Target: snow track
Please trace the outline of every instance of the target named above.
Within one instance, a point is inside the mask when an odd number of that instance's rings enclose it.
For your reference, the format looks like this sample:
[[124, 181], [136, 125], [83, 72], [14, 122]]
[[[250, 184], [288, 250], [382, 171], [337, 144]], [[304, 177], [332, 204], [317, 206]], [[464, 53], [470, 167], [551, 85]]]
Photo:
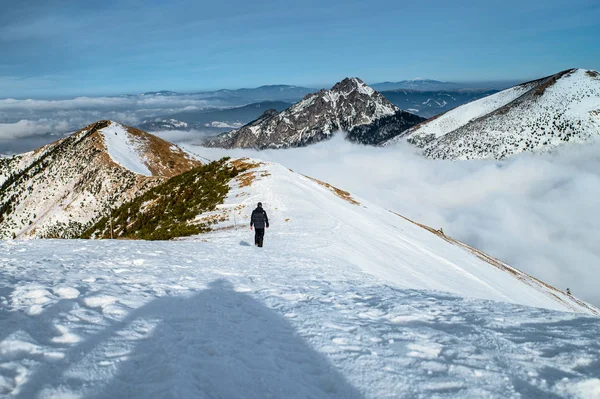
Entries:
[[207, 235], [203, 242], [47, 241], [4, 242], [0, 244], [0, 321], [0, 396], [10, 398], [118, 397], [275, 398], [331, 397], [335, 398], [462, 397], [593, 397], [600, 393], [600, 366], [600, 318], [456, 296], [434, 291], [395, 288], [358, 269], [286, 245], [284, 252], [273, 248], [274, 243], [286, 239], [284, 233], [268, 232], [263, 250], [250, 246], [250, 231], [233, 230]]

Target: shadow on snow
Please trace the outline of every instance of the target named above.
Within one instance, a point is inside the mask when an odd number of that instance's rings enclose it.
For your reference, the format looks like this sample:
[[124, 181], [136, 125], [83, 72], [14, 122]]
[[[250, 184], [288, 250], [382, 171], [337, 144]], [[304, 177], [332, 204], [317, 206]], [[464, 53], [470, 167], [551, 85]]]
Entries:
[[[33, 398], [45, 389], [72, 390], [84, 392], [86, 397], [99, 398], [147, 398], [151, 397], [172, 398], [192, 397], [197, 398], [296, 398], [319, 397], [362, 398], [361, 394], [338, 373], [324, 356], [314, 350], [298, 335], [287, 320], [250, 296], [236, 291], [228, 281], [220, 279], [211, 283], [209, 288], [190, 297], [164, 297], [155, 299], [130, 314], [121, 322], [114, 322], [96, 334], [72, 346], [60, 362], [43, 365], [24, 383], [17, 398]], [[89, 368], [99, 377], [98, 381], [90, 381]]]

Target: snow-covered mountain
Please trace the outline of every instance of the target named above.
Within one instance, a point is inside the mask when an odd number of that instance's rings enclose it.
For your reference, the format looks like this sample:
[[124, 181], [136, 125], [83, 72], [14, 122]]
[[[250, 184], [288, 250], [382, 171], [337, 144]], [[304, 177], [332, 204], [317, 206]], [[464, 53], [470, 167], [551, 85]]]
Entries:
[[423, 148], [424, 154], [430, 158], [461, 159], [496, 158], [500, 159], [525, 151], [545, 151], [567, 142], [583, 142], [600, 135], [600, 74], [595, 71], [580, 69], [570, 69], [545, 78], [522, 84], [459, 107], [427, 121], [390, 140], [385, 145], [404, 140]]
[[63, 139], [32, 152], [0, 160], [0, 238], [43, 237], [77, 237], [90, 224], [109, 211], [109, 207], [115, 207], [171, 177], [200, 164], [176, 146], [142, 131], [110, 121], [99, 121]]
[[[359, 137], [362, 144], [376, 144], [397, 134], [423, 120], [417, 116], [400, 110], [381, 95], [357, 78], [347, 78], [327, 90], [308, 95], [301, 101], [279, 113], [267, 110], [261, 117], [239, 129], [208, 139], [204, 145], [210, 147], [239, 148], [254, 148], [258, 149], [296, 147], [303, 146], [324, 140], [331, 137], [337, 131], [349, 132], [349, 138]], [[382, 131], [375, 128], [378, 120], [390, 116], [395, 128]], [[352, 131], [356, 126], [373, 125], [370, 136], [362, 134], [352, 135]]]

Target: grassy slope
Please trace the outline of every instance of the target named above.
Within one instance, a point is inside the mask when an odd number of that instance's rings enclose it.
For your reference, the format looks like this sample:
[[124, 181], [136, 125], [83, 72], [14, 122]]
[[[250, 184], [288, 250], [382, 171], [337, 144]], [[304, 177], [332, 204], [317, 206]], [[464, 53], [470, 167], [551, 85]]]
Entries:
[[[206, 164], [174, 177], [144, 194], [125, 204], [112, 212], [112, 229], [114, 238], [144, 239], [149, 240], [167, 240], [172, 238], [193, 235], [208, 231], [210, 227], [210, 222], [193, 222], [197, 215], [214, 210], [218, 204], [223, 202], [229, 190], [228, 182], [242, 171], [235, 167], [228, 164], [228, 157]], [[82, 238], [110, 238], [111, 233], [110, 221], [108, 217], [104, 217], [82, 235]]]

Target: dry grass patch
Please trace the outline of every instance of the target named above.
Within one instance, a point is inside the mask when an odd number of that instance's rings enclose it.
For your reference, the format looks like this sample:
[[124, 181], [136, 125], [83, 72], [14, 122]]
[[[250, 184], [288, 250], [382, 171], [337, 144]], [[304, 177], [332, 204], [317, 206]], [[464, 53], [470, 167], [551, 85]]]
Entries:
[[538, 87], [535, 89], [534, 93], [536, 96], [540, 96], [544, 94], [545, 90], [555, 84], [557, 80], [565, 76], [567, 76], [571, 74], [576, 70], [572, 69], [569, 69], [571, 70], [566, 70], [559, 73], [549, 78]]
[[265, 164], [261, 162], [252, 161], [251, 159], [247, 158], [237, 158], [239, 159], [230, 160], [229, 163], [232, 167], [236, 168], [237, 170], [241, 172], [257, 168]]
[[[556, 300], [561, 302], [568, 306], [570, 305], [555, 293], [567, 294], [548, 284], [517, 269], [508, 265], [500, 260], [489, 255], [464, 243], [447, 236], [444, 234], [442, 229], [437, 230], [429, 226], [416, 222], [397, 213], [390, 210], [390, 212], [434, 234], [452, 244], [460, 247], [476, 256], [487, 263], [499, 269], [510, 273], [520, 280], [530, 285], [529, 282], [534, 282], [545, 287], [551, 291], [549, 294], [553, 296]], [[588, 305], [584, 302], [570, 296], [571, 299], [579, 305], [588, 309], [595, 314], [599, 314], [597, 309]]]
[[354, 199], [350, 193], [346, 191], [340, 189], [330, 184], [308, 176], [304, 176], [312, 180], [325, 187], [331, 191], [337, 196], [342, 199], [352, 204], [356, 205], [360, 205], [360, 203]]
[[589, 70], [585, 72], [587, 73], [586, 74], [591, 77], [594, 78], [596, 78], [600, 76], [600, 73], [595, 71]]
[[232, 160], [228, 163], [240, 173], [236, 178], [239, 184], [239, 188], [248, 187], [253, 183], [257, 177], [263, 177], [270, 176], [270, 173], [265, 171], [261, 172], [261, 174], [257, 176], [257, 171], [251, 171], [265, 164], [261, 162], [252, 161], [248, 158], [240, 158]]
[[201, 162], [192, 159], [184, 152], [178, 149], [172, 150], [173, 144], [160, 138], [135, 128], [126, 126], [125, 127], [128, 133], [137, 138], [144, 148], [147, 159], [147, 165], [153, 175], [158, 175], [168, 177], [176, 176], [202, 164]]
[[238, 181], [239, 185], [240, 188], [247, 187], [251, 185], [254, 181], [256, 179], [256, 175], [255, 172], [250, 171], [239, 175], [236, 179]]

